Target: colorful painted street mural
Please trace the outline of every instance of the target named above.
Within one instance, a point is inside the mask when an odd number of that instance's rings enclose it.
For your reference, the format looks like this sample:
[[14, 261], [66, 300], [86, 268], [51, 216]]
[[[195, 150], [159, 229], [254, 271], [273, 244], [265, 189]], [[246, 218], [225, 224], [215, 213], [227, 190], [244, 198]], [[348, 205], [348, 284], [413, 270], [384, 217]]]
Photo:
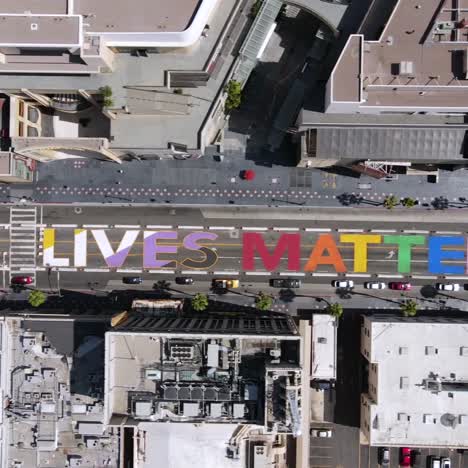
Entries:
[[[344, 233], [335, 235], [330, 234], [319, 234], [305, 262], [301, 260], [301, 244], [304, 240], [300, 233], [279, 235], [275, 246], [267, 245], [264, 233], [250, 232], [242, 235], [242, 267], [244, 271], [266, 270], [271, 271], [278, 270], [281, 262], [286, 261], [285, 271], [297, 271], [314, 272], [321, 266], [328, 265], [338, 273], [366, 273], [368, 268], [368, 248], [381, 244], [393, 249], [397, 255], [396, 272], [402, 274], [411, 274], [413, 249], [424, 246], [427, 250], [427, 272], [439, 275], [464, 274], [468, 272], [466, 238], [461, 236], [387, 235]], [[109, 238], [110, 230], [96, 229], [75, 229], [73, 233], [73, 255], [68, 257], [55, 255], [56, 237], [56, 229], [46, 227], [43, 234], [43, 265], [50, 267], [83, 267], [87, 266], [89, 242], [93, 241], [97, 246], [105, 265], [110, 268], [122, 268], [137, 240], [143, 239], [141, 264], [144, 269], [173, 268], [200, 269], [209, 269], [216, 264], [220, 252], [211, 245], [219, 236], [212, 232], [191, 232], [187, 234], [175, 231], [125, 230], [122, 234], [115, 250]], [[353, 262], [345, 262], [341, 249], [345, 246], [353, 249]], [[166, 258], [169, 254], [175, 257], [171, 260]], [[187, 254], [181, 260], [180, 253]], [[165, 254], [165, 259], [160, 258], [160, 254]], [[197, 251], [196, 255], [189, 253]], [[455, 260], [457, 264], [449, 263]]]

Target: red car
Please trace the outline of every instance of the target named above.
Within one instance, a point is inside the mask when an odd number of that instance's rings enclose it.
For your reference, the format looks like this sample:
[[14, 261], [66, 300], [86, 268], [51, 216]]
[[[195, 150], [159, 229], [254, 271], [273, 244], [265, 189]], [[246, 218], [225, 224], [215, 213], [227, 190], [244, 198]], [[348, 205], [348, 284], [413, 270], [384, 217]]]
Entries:
[[30, 276], [15, 276], [11, 278], [11, 284], [18, 285], [25, 285], [32, 284], [33, 282], [33, 278]]
[[398, 290], [407, 291], [411, 290], [411, 284], [407, 282], [390, 282], [389, 284], [389, 288], [393, 290]]
[[406, 447], [402, 447], [401, 449], [400, 447], [400, 466], [403, 467], [410, 467], [411, 465], [411, 449]]

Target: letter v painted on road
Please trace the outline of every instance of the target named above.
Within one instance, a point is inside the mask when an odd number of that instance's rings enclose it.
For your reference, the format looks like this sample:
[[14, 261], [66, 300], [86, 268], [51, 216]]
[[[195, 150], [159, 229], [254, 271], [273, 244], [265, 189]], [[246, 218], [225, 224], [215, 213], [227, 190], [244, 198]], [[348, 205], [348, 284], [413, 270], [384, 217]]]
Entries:
[[126, 231], [118, 247], [116, 252], [114, 252], [106, 234], [105, 230], [91, 230], [92, 234], [97, 244], [99, 249], [105, 260], [108, 267], [113, 268], [121, 268], [128, 255], [130, 250], [137, 238], [140, 231], [136, 230], [130, 230]]

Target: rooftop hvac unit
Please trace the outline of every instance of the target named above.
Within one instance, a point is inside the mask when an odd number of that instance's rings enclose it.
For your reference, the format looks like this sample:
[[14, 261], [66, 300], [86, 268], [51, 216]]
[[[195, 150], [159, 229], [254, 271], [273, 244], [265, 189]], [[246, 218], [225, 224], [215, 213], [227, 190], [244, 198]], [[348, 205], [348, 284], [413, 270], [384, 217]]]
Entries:
[[412, 75], [414, 67], [413, 66], [413, 62], [411, 61], [403, 61], [399, 63], [398, 70], [398, 74], [403, 76]]
[[171, 358], [182, 360], [189, 360], [193, 359], [194, 355], [194, 347], [189, 345], [172, 345], [170, 348], [170, 354]]
[[281, 355], [281, 350], [279, 349], [271, 349], [270, 352], [270, 356], [274, 358], [279, 358]]

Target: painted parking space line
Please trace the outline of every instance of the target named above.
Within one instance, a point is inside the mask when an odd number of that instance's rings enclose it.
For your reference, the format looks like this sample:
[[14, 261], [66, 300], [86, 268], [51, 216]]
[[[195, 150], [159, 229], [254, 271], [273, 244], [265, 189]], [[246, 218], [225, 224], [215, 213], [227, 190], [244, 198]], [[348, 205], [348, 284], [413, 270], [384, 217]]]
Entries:
[[123, 229], [141, 229], [141, 226], [139, 225], [121, 225], [117, 224], [113, 226], [114, 228]]
[[107, 228], [110, 226], [106, 224], [85, 224], [84, 223], [83, 228]]
[[250, 276], [270, 276], [271, 274], [271, 272], [265, 272], [259, 271], [261, 272], [246, 272], [243, 274]]
[[305, 228], [305, 231], [308, 232], [331, 232], [331, 228]]
[[198, 230], [201, 230], [205, 228], [202, 226], [196, 226], [184, 225], [180, 225], [182, 226], [177, 226], [178, 229]]
[[243, 227], [240, 229], [244, 230], [249, 231], [266, 231], [269, 229], [266, 227]]
[[280, 271], [279, 276], [297, 276], [304, 277], [305, 275], [305, 273], [299, 272], [281, 272]]
[[146, 228], [149, 229], [171, 229], [174, 227], [171, 225], [146, 225]]
[[181, 271], [181, 274], [186, 275], [207, 275], [208, 273], [207, 271], [195, 270], [185, 270]]
[[216, 226], [212, 226], [207, 229], [212, 230], [217, 230], [221, 231], [230, 230], [234, 230], [237, 228], [233, 227]]
[[213, 274], [216, 275], [239, 275], [239, 271], [232, 271], [228, 270], [226, 271], [214, 271]]
[[79, 226], [76, 224], [52, 224], [51, 227], [54, 228], [76, 228]]

